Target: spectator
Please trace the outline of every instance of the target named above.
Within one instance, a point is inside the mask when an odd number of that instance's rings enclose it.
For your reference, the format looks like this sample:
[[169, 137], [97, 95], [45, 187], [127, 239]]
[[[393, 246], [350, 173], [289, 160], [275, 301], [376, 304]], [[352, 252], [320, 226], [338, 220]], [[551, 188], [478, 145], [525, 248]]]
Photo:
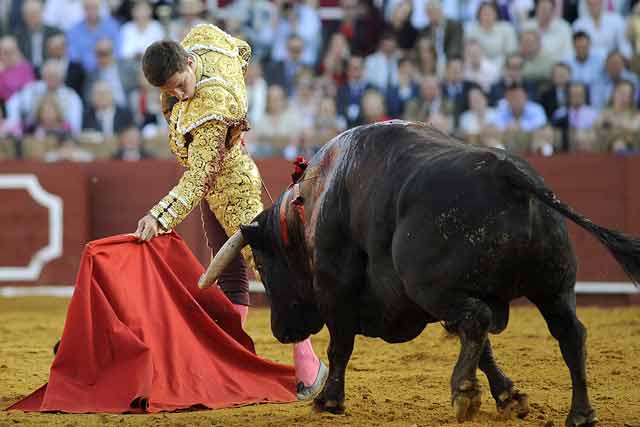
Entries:
[[67, 35], [67, 39], [70, 60], [80, 62], [83, 66], [86, 72], [91, 72], [95, 70], [97, 66], [97, 61], [95, 53], [97, 44], [101, 40], [106, 39], [110, 40], [117, 58], [120, 58], [120, 36], [118, 23], [110, 16], [101, 17], [99, 13], [100, 4], [100, 0], [83, 0], [85, 16], [84, 20], [70, 29]]
[[418, 97], [419, 91], [419, 85], [416, 80], [414, 67], [412, 62], [409, 58], [405, 57], [400, 59], [398, 66], [398, 84], [390, 87], [387, 93], [387, 111], [390, 117], [394, 118], [398, 118], [403, 115], [407, 102]]
[[493, 84], [496, 83], [500, 75], [500, 68], [486, 58], [479, 43], [475, 39], [470, 39], [465, 44], [464, 73], [464, 78], [480, 86], [482, 90], [488, 92]]
[[220, 11], [219, 14], [223, 19], [236, 21], [240, 23], [242, 31], [245, 35], [252, 48], [253, 57], [255, 60], [262, 61], [267, 59], [270, 52], [273, 41], [273, 30], [274, 24], [277, 20], [277, 9], [273, 2], [266, 0], [235, 0]]
[[290, 104], [290, 108], [297, 113], [298, 120], [303, 128], [307, 129], [312, 128], [315, 115], [317, 114], [318, 104], [319, 99], [314, 84], [313, 74], [308, 68], [299, 74], [294, 95], [291, 100]]
[[385, 106], [386, 102], [383, 94], [376, 89], [368, 89], [362, 97], [361, 105], [362, 113], [362, 120], [361, 124], [369, 124], [389, 120], [389, 118], [386, 113], [386, 108]]
[[418, 39], [414, 48], [415, 62], [417, 66], [418, 72], [421, 76], [443, 76], [444, 67], [446, 62], [444, 57], [440, 57], [437, 53], [432, 39], [425, 36], [418, 38]]
[[55, 149], [46, 153], [43, 159], [46, 162], [58, 162], [62, 161], [79, 162], [89, 162], [95, 159], [92, 153], [79, 147], [75, 139], [70, 134], [57, 132], [58, 133], [53, 134], [56, 145]]
[[443, 102], [441, 94], [439, 81], [434, 76], [428, 76], [423, 78], [420, 84], [420, 92], [419, 97], [408, 102], [404, 116], [404, 120], [424, 122], [432, 124], [438, 128], [448, 130], [452, 128], [453, 121], [450, 115], [446, 114], [443, 109]]
[[245, 75], [245, 79], [247, 92], [248, 114], [250, 122], [254, 123], [260, 120], [264, 114], [266, 109], [267, 89], [267, 84], [262, 75], [262, 68], [260, 62], [254, 59], [249, 65]]
[[169, 27], [169, 36], [174, 40], [181, 41], [191, 29], [194, 26], [207, 23], [202, 17], [204, 10], [204, 3], [200, 0], [178, 0], [178, 17], [170, 22]]
[[607, 56], [605, 64], [604, 70], [595, 81], [591, 87], [591, 97], [592, 105], [598, 109], [602, 109], [610, 98], [614, 87], [619, 81], [626, 80], [630, 81], [635, 87], [638, 87], [638, 80], [636, 76], [626, 68], [626, 59], [620, 52], [614, 51]]
[[483, 92], [481, 88], [473, 88], [468, 92], [469, 100], [468, 101], [470, 108], [461, 115], [460, 122], [460, 131], [463, 137], [473, 142], [480, 142], [480, 137], [484, 129], [491, 124], [494, 119], [495, 110], [489, 107], [487, 95]]
[[462, 56], [463, 52], [463, 39], [464, 33], [462, 24], [456, 21], [450, 19], [446, 19], [444, 15], [441, 0], [430, 0], [426, 5], [426, 12], [430, 22], [421, 34], [430, 37], [434, 42], [436, 51], [439, 57], [444, 57], [449, 58]]
[[640, 128], [640, 113], [638, 113], [634, 100], [635, 88], [633, 83], [624, 79], [616, 82], [609, 104], [601, 112], [594, 125], [600, 144], [599, 151], [611, 151], [621, 153], [631, 150], [637, 150], [639, 147], [638, 141]]
[[145, 132], [145, 137], [154, 137], [160, 128], [164, 128], [166, 123], [161, 110], [159, 89], [149, 83], [144, 75], [142, 68], [138, 72], [138, 88], [132, 91], [129, 96], [129, 109], [132, 113], [134, 122], [137, 126]]
[[288, 108], [286, 95], [283, 88], [276, 85], [271, 85], [268, 90], [266, 112], [262, 118], [255, 123], [252, 132], [247, 133], [247, 140], [250, 151], [257, 157], [281, 156], [287, 147], [296, 144], [303, 130], [302, 124], [296, 112]]
[[361, 100], [366, 90], [373, 87], [365, 81], [363, 77], [363, 58], [356, 56], [352, 56], [349, 61], [347, 72], [347, 82], [339, 86], [337, 92], [337, 111], [347, 121], [348, 127], [353, 127], [358, 123], [361, 115]]
[[294, 85], [298, 74], [305, 66], [302, 56], [304, 49], [304, 42], [302, 38], [296, 35], [292, 35], [287, 42], [287, 54], [282, 60], [271, 62], [266, 69], [266, 80], [269, 85], [275, 85], [280, 86], [286, 90], [287, 96], [292, 96], [294, 89]]
[[60, 32], [56, 29], [49, 26], [43, 25], [42, 16], [42, 4], [40, 0], [25, 0], [22, 6], [22, 14], [25, 26], [16, 33], [18, 46], [26, 59], [38, 70], [46, 58], [46, 51], [45, 47], [48, 39], [53, 35]]
[[630, 58], [632, 53], [631, 47], [625, 35], [626, 28], [624, 19], [617, 13], [603, 10], [603, 4], [604, 0], [586, 0], [588, 12], [585, 16], [581, 17], [573, 23], [573, 28], [574, 32], [583, 31], [589, 34], [595, 50], [600, 52], [604, 55], [614, 50], [620, 51], [625, 58]]
[[[85, 17], [85, 7], [82, 1], [74, 0], [45, 0], [44, 5], [43, 20], [46, 25], [59, 29], [64, 32], [67, 32], [75, 26], [81, 23]], [[99, 15], [103, 17], [108, 17], [110, 13], [107, 0], [101, 0], [98, 5], [99, 11]]]
[[572, 75], [574, 80], [583, 83], [589, 87], [593, 85], [600, 76], [605, 62], [605, 56], [601, 52], [595, 51], [591, 48], [591, 39], [588, 33], [581, 31], [577, 31], [573, 36], [574, 50], [575, 54], [566, 61], [571, 69]]
[[59, 104], [58, 99], [53, 93], [48, 93], [41, 97], [37, 106], [35, 116], [35, 122], [28, 125], [25, 133], [32, 134], [38, 140], [44, 140], [51, 132], [62, 132], [69, 133], [71, 129], [69, 124], [65, 119], [62, 106]]
[[492, 86], [489, 95], [490, 105], [497, 106], [498, 101], [504, 98], [506, 90], [506, 88], [516, 83], [524, 87], [529, 99], [537, 99], [537, 90], [538, 85], [531, 81], [524, 79], [523, 75], [524, 61], [520, 54], [515, 53], [507, 56], [504, 65], [504, 70], [502, 74], [502, 78]]
[[145, 50], [151, 43], [164, 38], [164, 30], [160, 23], [152, 18], [152, 9], [148, 0], [136, 0], [132, 10], [133, 20], [124, 24], [121, 29], [122, 49], [122, 59], [138, 61], [141, 57]]
[[13, 36], [5, 36], [0, 39], [0, 101], [5, 102], [13, 95], [35, 79], [34, 70], [27, 60], [25, 60], [18, 47], [16, 40]]
[[382, 36], [379, 45], [378, 50], [374, 53], [366, 57], [364, 65], [364, 77], [367, 82], [378, 89], [385, 94], [389, 87], [393, 86], [398, 84], [398, 65], [399, 53], [395, 39], [392, 33], [388, 32]]
[[81, 128], [83, 103], [77, 93], [72, 89], [64, 84], [64, 64], [56, 60], [47, 60], [42, 67], [42, 79], [31, 83], [27, 85], [19, 92], [13, 95], [7, 103], [7, 109], [8, 119], [13, 123], [23, 126], [29, 123], [33, 123], [35, 119], [36, 108], [41, 98], [46, 94], [54, 94], [56, 97], [60, 106], [63, 106], [65, 121], [69, 123], [73, 134], [79, 132]]
[[465, 33], [465, 39], [476, 39], [481, 45], [486, 56], [500, 67], [504, 61], [505, 56], [517, 50], [517, 41], [515, 29], [509, 22], [497, 21], [498, 16], [496, 7], [492, 2], [484, 1], [478, 10], [477, 21], [470, 23]]
[[65, 85], [73, 89], [79, 96], [83, 96], [86, 74], [81, 63], [70, 61], [67, 52], [65, 34], [59, 33], [52, 36], [47, 40], [46, 46], [47, 58], [58, 62], [62, 65], [64, 76], [63, 78]]
[[134, 124], [130, 124], [122, 127], [118, 134], [119, 149], [112, 156], [113, 160], [132, 161], [137, 161], [154, 158], [154, 156], [143, 147], [142, 140], [142, 135], [139, 129]]
[[475, 83], [464, 79], [463, 68], [463, 61], [459, 58], [451, 58], [448, 62], [446, 67], [445, 78], [442, 84], [441, 92], [444, 104], [444, 113], [453, 115], [454, 123], [456, 127], [461, 114], [468, 109], [468, 92], [473, 87], [478, 87]]
[[550, 87], [541, 93], [540, 102], [544, 109], [547, 116], [556, 126], [556, 122], [565, 122], [567, 115], [567, 108], [569, 103], [568, 86], [571, 79], [571, 70], [565, 63], [558, 63], [554, 65], [551, 75], [552, 77], [552, 83]]
[[340, 3], [343, 13], [339, 26], [335, 31], [344, 36], [352, 53], [358, 55], [366, 55], [370, 53], [370, 46], [372, 41], [369, 36], [370, 29], [367, 28], [367, 23], [365, 19], [365, 13], [363, 5], [357, 0], [341, 0]]
[[116, 135], [121, 128], [133, 121], [132, 113], [126, 108], [116, 105], [113, 98], [111, 88], [108, 82], [98, 80], [93, 84], [91, 94], [91, 106], [85, 109], [82, 128], [84, 132], [88, 132], [94, 134], [103, 139], [110, 138]]
[[592, 129], [598, 116], [598, 111], [587, 104], [587, 87], [583, 83], [577, 82], [573, 82], [569, 84], [569, 105], [568, 118], [567, 151], [597, 151], [596, 144], [596, 135]]
[[561, 61], [566, 59], [573, 53], [572, 40], [572, 30], [568, 23], [560, 17], [554, 15], [554, 11], [556, 0], [538, 0], [535, 11], [535, 17], [525, 22], [522, 27], [523, 30], [532, 30], [537, 31], [540, 35], [540, 41], [542, 53], [547, 56], [552, 57], [554, 61]]
[[97, 81], [105, 81], [109, 85], [113, 99], [118, 106], [127, 106], [127, 99], [126, 92], [134, 85], [130, 83], [128, 88], [125, 88], [124, 80], [132, 77], [136, 77], [137, 73], [132, 76], [125, 69], [122, 62], [117, 62], [114, 57], [113, 46], [109, 39], [102, 39], [97, 42], [95, 48], [95, 55], [97, 59], [97, 65], [96, 69], [88, 74], [85, 91], [85, 99], [89, 99], [92, 89], [93, 84]]
[[333, 80], [336, 85], [344, 83], [346, 78], [346, 70], [348, 61], [351, 55], [349, 45], [345, 36], [342, 33], [338, 32], [332, 35], [329, 42], [328, 47], [320, 66], [320, 72], [324, 78]]
[[21, 136], [21, 128], [13, 126], [6, 119], [6, 112], [3, 104], [0, 104], [0, 161], [13, 159], [17, 156], [16, 149], [15, 138]]
[[418, 33], [411, 23], [410, 19], [414, 5], [413, 5], [411, 0], [403, 0], [393, 10], [390, 22], [394, 37], [400, 49], [410, 49], [415, 43]]
[[640, 1], [633, 6], [632, 12], [634, 13], [628, 17], [627, 22], [626, 35], [630, 42], [632, 49], [633, 56], [632, 57], [632, 63], [631, 68], [637, 75], [640, 71]]
[[303, 50], [301, 56], [301, 60], [306, 66], [315, 67], [322, 42], [321, 38], [322, 30], [320, 18], [316, 9], [309, 4], [301, 2], [294, 2], [290, 0], [282, 0], [279, 18], [275, 26], [272, 55], [272, 60], [277, 61], [282, 61], [287, 57], [288, 41], [292, 35], [297, 35], [302, 41]]
[[529, 80], [540, 83], [549, 78], [552, 69], [555, 62], [552, 56], [550, 56], [542, 51], [540, 41], [540, 36], [538, 32], [534, 30], [525, 30], [520, 35], [520, 54], [524, 60], [523, 77]]
[[346, 129], [346, 121], [337, 114], [335, 100], [330, 97], [325, 97], [320, 100], [318, 107], [318, 112], [314, 120], [312, 133], [314, 140], [312, 147], [314, 152], [318, 150], [320, 147]]

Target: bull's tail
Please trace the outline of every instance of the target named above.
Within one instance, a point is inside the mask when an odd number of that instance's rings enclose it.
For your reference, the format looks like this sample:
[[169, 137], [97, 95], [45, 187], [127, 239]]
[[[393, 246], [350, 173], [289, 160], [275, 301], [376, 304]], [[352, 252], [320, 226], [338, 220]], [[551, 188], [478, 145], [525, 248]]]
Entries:
[[513, 160], [508, 157], [500, 161], [501, 174], [506, 178], [510, 184], [533, 195], [543, 203], [571, 220], [598, 238], [605, 246], [622, 267], [637, 287], [640, 287], [640, 238], [634, 237], [618, 231], [605, 228], [593, 223], [592, 221], [576, 212], [569, 206], [558, 199], [552, 191], [547, 188]]

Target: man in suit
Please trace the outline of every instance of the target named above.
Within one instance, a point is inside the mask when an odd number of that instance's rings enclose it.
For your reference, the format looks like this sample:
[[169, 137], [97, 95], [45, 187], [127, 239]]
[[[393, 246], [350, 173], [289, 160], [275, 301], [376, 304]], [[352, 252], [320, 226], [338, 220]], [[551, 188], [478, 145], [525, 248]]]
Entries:
[[455, 128], [457, 126], [460, 115], [465, 111], [469, 109], [468, 102], [468, 94], [472, 87], [480, 87], [472, 82], [464, 79], [463, 63], [462, 59], [458, 57], [454, 57], [447, 61], [445, 73], [445, 78], [441, 86], [441, 90], [443, 102], [443, 113], [446, 115], [452, 114], [454, 118]]
[[39, 70], [46, 57], [46, 43], [49, 38], [59, 32], [57, 29], [43, 24], [42, 15], [42, 3], [38, 0], [25, 0], [22, 6], [22, 14], [24, 26], [16, 32], [16, 38], [20, 49], [27, 60], [29, 60], [36, 70]]
[[296, 81], [296, 77], [301, 70], [305, 68], [302, 58], [302, 54], [304, 49], [304, 42], [302, 38], [294, 34], [289, 37], [287, 41], [287, 57], [283, 60], [269, 63], [265, 71], [266, 80], [269, 86], [273, 85], [277, 85], [285, 88], [288, 96], [292, 96]]
[[82, 98], [84, 94], [84, 87], [86, 75], [83, 67], [81, 63], [72, 61], [68, 58], [67, 51], [66, 40], [63, 33], [58, 33], [48, 38], [46, 42], [46, 54], [47, 58], [57, 61], [62, 64], [64, 71], [64, 79], [65, 85], [71, 88]]
[[439, 57], [445, 56], [449, 59], [455, 57], [461, 57], [463, 53], [463, 28], [462, 23], [445, 18], [443, 13], [441, 0], [431, 0], [427, 3], [426, 10], [429, 21], [429, 25], [425, 28], [421, 34], [430, 37], [434, 42], [435, 47]]
[[103, 81], [96, 81], [93, 86], [91, 96], [91, 106], [84, 111], [82, 131], [92, 131], [101, 133], [103, 137], [107, 138], [115, 136], [119, 130], [133, 121], [132, 113], [127, 109], [116, 105], [113, 99], [111, 88], [107, 82]]
[[561, 121], [566, 118], [568, 102], [569, 102], [568, 89], [568, 85], [571, 79], [571, 69], [566, 63], [556, 63], [552, 70], [552, 85], [541, 94], [540, 99], [540, 103], [543, 107], [547, 116], [551, 121], [554, 126]]
[[374, 87], [364, 80], [364, 65], [363, 58], [358, 56], [352, 56], [349, 60], [347, 67], [347, 81], [338, 87], [336, 99], [337, 110], [338, 114], [344, 118], [347, 122], [348, 127], [356, 126], [361, 121], [361, 101], [364, 94], [367, 90]]
[[537, 100], [537, 84], [531, 81], [525, 80], [523, 76], [524, 60], [520, 54], [516, 53], [512, 53], [507, 56], [504, 63], [503, 77], [491, 87], [489, 95], [490, 105], [495, 107], [499, 101], [505, 97], [506, 88], [516, 83], [524, 88], [528, 96], [528, 99]]
[[87, 98], [91, 92], [94, 82], [99, 81], [104, 81], [108, 83], [111, 89], [113, 99], [118, 106], [127, 106], [127, 93], [133, 90], [137, 83], [137, 73], [127, 70], [125, 62], [118, 60], [114, 57], [114, 51], [112, 41], [105, 38], [97, 42], [95, 48], [95, 53], [97, 60], [97, 67], [92, 71], [87, 74], [87, 80], [85, 84], [85, 93]]

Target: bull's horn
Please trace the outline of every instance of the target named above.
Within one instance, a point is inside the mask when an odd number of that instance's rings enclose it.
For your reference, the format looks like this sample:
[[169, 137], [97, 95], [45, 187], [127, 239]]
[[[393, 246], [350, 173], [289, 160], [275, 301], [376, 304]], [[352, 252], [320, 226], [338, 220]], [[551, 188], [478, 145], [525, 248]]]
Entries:
[[238, 256], [247, 243], [240, 230], [232, 235], [212, 259], [206, 271], [200, 278], [198, 285], [200, 289], [206, 289], [213, 285], [220, 275], [233, 259]]

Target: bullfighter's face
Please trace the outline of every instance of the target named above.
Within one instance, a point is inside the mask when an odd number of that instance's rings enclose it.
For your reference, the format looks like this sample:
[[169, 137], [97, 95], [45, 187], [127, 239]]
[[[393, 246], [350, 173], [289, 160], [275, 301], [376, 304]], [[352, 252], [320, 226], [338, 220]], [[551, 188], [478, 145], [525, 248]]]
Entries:
[[279, 229], [271, 226], [270, 218], [272, 209], [268, 209], [260, 214], [252, 224], [247, 226], [241, 226], [242, 233], [252, 249], [255, 261], [267, 294], [271, 302], [271, 326], [273, 335], [282, 343], [289, 343], [302, 341], [310, 335], [318, 332], [324, 325], [313, 298], [305, 291], [312, 289], [308, 278], [302, 277], [293, 270], [287, 261], [287, 257], [292, 255], [284, 252], [278, 243], [279, 239], [276, 233]]

